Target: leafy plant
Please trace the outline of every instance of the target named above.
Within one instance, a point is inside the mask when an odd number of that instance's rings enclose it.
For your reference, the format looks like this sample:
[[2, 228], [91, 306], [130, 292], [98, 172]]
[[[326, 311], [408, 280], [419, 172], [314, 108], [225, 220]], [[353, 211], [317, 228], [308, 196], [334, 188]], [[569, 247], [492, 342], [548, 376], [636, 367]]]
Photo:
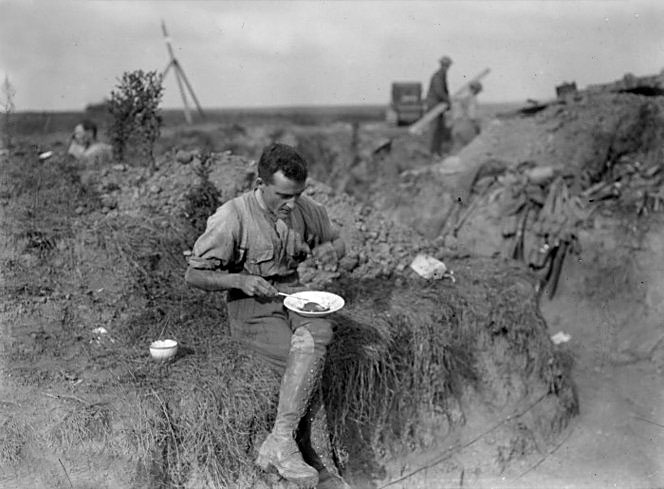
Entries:
[[186, 198], [185, 215], [189, 220], [196, 231], [200, 234], [204, 232], [206, 227], [207, 218], [215, 212], [218, 207], [222, 204], [222, 195], [218, 188], [210, 181], [209, 176], [212, 170], [211, 166], [213, 161], [210, 153], [201, 154], [201, 164], [195, 168], [195, 172], [199, 179], [198, 185], [187, 193]]
[[124, 161], [131, 143], [136, 151], [139, 155], [147, 157], [149, 166], [154, 170], [155, 163], [153, 151], [155, 143], [159, 136], [162, 123], [161, 111], [159, 107], [163, 94], [162, 76], [155, 71], [145, 72], [141, 70], [130, 72], [125, 72], [115, 90], [111, 92], [108, 109], [112, 117], [110, 133], [115, 160]]

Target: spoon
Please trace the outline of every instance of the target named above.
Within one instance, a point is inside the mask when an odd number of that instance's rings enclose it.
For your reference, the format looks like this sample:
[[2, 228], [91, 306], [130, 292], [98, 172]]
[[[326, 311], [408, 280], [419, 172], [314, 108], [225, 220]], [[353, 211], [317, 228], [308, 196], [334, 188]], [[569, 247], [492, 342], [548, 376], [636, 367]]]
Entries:
[[329, 310], [329, 307], [324, 306], [316, 302], [311, 301], [307, 301], [300, 297], [291, 294], [287, 294], [282, 292], [278, 292], [277, 294], [285, 297], [289, 297], [293, 298], [303, 304], [299, 309], [309, 312], [324, 312]]

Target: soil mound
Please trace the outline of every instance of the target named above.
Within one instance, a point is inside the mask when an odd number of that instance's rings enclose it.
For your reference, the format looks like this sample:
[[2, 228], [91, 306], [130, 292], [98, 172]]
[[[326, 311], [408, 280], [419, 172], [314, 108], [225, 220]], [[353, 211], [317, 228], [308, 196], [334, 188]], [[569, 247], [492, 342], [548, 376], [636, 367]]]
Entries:
[[[662, 300], [662, 272], [656, 264], [661, 262], [661, 211], [664, 207], [663, 178], [664, 102], [661, 96], [647, 96], [636, 90], [611, 91], [593, 89], [547, 104], [527, 108], [487, 120], [480, 135], [458, 153], [441, 160], [426, 160], [415, 150], [415, 142], [394, 136], [390, 150], [377, 159], [369, 154], [361, 156], [366, 165], [373, 165], [372, 178], [361, 186], [362, 200], [376, 206], [389, 221], [400, 223], [451, 252], [516, 259], [526, 264], [539, 278], [538, 292], [542, 295], [541, 307], [552, 329], [569, 327], [571, 320], [557, 311], [573, 309], [579, 317], [586, 318], [600, 336], [611, 337], [608, 357], [620, 363], [648, 359], [661, 363], [664, 332], [661, 328]], [[380, 136], [373, 134], [374, 145]]]
[[[463, 181], [472, 182], [472, 188], [465, 192], [467, 205], [454, 215], [454, 224], [446, 225], [447, 240], [474, 253], [486, 256], [499, 255], [523, 261], [540, 276], [543, 295], [542, 308], [552, 328], [567, 327], [560, 310], [576, 310], [575, 316], [596, 325], [597, 337], [611, 336], [614, 340], [602, 346], [608, 359], [619, 362], [651, 360], [661, 366], [664, 333], [661, 322], [664, 274], [656, 264], [662, 262], [662, 214], [664, 207], [664, 173], [662, 144], [664, 140], [664, 100], [660, 97], [599, 93], [586, 95], [575, 101], [548, 107], [532, 117], [518, 119], [518, 123], [530, 126], [530, 133], [521, 129], [515, 134], [532, 135], [527, 154], [494, 149], [489, 157], [505, 164], [490, 171], [473, 147], [458, 156], [478, 169], [471, 181], [469, 173]], [[522, 136], [513, 136], [512, 141], [519, 141]]]
[[482, 177], [499, 175], [508, 169], [543, 168], [555, 175], [577, 175], [579, 187], [585, 188], [599, 181], [613, 165], [626, 155], [639, 155], [651, 153], [659, 149], [662, 136], [661, 112], [662, 104], [659, 97], [649, 97], [632, 94], [588, 93], [577, 99], [557, 102], [545, 107], [533, 114], [517, 112], [510, 117], [495, 118], [485, 123], [481, 134], [457, 154], [426, 166], [416, 166], [414, 171], [403, 171], [399, 178], [389, 177], [382, 179], [377, 172], [375, 184], [368, 190], [369, 196], [384, 213], [395, 221], [410, 225], [426, 236], [435, 237], [448, 232], [456, 223], [460, 207], [466, 207], [471, 204], [474, 186]]

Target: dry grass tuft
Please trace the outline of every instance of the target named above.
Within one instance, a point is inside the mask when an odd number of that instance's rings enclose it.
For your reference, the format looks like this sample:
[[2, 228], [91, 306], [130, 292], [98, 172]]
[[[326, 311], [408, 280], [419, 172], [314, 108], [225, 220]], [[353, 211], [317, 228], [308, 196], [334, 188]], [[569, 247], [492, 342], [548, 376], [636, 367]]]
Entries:
[[[518, 279], [526, 276], [523, 270], [480, 262], [469, 261], [451, 265], [458, 271], [459, 283], [454, 286], [439, 282], [425, 282], [418, 279], [343, 282], [336, 285], [337, 291], [349, 299], [350, 306], [337, 317], [337, 343], [331, 348], [325, 378], [325, 395], [332, 414], [334, 439], [340, 445], [353, 443], [381, 451], [399, 450], [425, 445], [430, 438], [427, 421], [432, 413], [440, 413], [451, 425], [464, 421], [457, 411], [465, 391], [475, 390], [485, 397], [505, 399], [505, 406], [522, 402], [538, 390], [566, 396], [566, 401], [554, 415], [556, 429], [561, 429], [576, 411], [578, 404], [565, 366], [552, 350], [544, 322], [536, 309], [531, 288]], [[516, 375], [523, 378], [523, 385], [532, 385], [532, 391], [512, 392], [512, 386], [485, 372], [487, 368], [499, 372], [506, 378]], [[505, 349], [493, 347], [499, 341], [505, 343]], [[350, 440], [348, 434], [360, 435], [360, 440]]]
[[61, 420], [51, 427], [47, 437], [51, 442], [65, 449], [70, 449], [75, 447], [88, 446], [92, 442], [98, 442], [103, 444], [107, 438], [111, 433], [111, 414], [107, 405], [101, 404], [95, 404], [85, 405], [77, 403], [75, 407], [66, 413]]
[[131, 384], [125, 383], [118, 391], [127, 404], [133, 407], [134, 415], [123, 419], [121, 424], [127, 436], [122, 452], [137, 455], [143, 465], [158, 474], [157, 478], [170, 487], [177, 487], [193, 480], [205, 480], [210, 487], [235, 487], [238, 480], [257, 479], [259, 475], [253, 465], [257, 447], [271, 427], [276, 409], [279, 379], [269, 367], [257, 361], [236, 342], [227, 338], [219, 341], [214, 351], [206, 355], [186, 355], [170, 366], [146, 363], [132, 371]]
[[22, 457], [22, 453], [26, 440], [26, 433], [29, 429], [25, 424], [18, 421], [13, 417], [7, 417], [0, 425], [0, 465], [11, 466], [19, 463]]

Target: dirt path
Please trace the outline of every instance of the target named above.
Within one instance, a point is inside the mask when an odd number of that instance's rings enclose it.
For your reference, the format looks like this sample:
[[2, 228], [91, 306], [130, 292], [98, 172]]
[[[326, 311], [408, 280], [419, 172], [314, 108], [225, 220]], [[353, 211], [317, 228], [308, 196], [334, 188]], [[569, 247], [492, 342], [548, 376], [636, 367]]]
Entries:
[[581, 407], [581, 415], [572, 426], [570, 438], [553, 454], [539, 466], [533, 478], [541, 480], [541, 487], [589, 487], [654, 488], [664, 486], [664, 476], [662, 458], [664, 451], [664, 428], [654, 423], [664, 417], [664, 378], [648, 364], [637, 364], [584, 370], [577, 368], [575, 378], [579, 388]]
[[662, 487], [664, 483], [664, 464], [661, 457], [664, 452], [664, 426], [652, 424], [664, 417], [664, 381], [660, 372], [645, 364], [596, 368], [575, 368], [575, 377], [579, 390], [581, 413], [571, 424], [560, 445], [552, 448], [553, 453], [534, 462], [540, 465], [526, 473], [517, 471], [523, 467], [513, 467], [503, 479], [491, 481], [478, 487], [488, 487], [522, 489], [529, 488], [574, 489], [578, 488], [599, 489], [611, 487], [641, 489]]
[[483, 455], [469, 448], [446, 460], [447, 467], [433, 467], [424, 473], [387, 487], [397, 489], [458, 489], [466, 487], [477, 489], [597, 489], [615, 488], [626, 489], [654, 489], [664, 487], [664, 425], [654, 423], [664, 418], [664, 377], [652, 365], [641, 363], [632, 365], [597, 367], [579, 364], [574, 370], [574, 378], [577, 383], [582, 412], [547, 452], [526, 457], [510, 465], [499, 478], [463, 471], [463, 465], [470, 466], [475, 458]]
[[[664, 383], [664, 376], [660, 367], [648, 360], [622, 364], [610, 361], [597, 354], [598, 339], [587, 334], [594, 326], [580, 318], [563, 315], [564, 319], [548, 321], [553, 334], [561, 330], [571, 335], [569, 346], [576, 360], [573, 376], [578, 387], [581, 411], [570, 427], [569, 437], [529, 475], [517, 487], [540, 487], [563, 488], [655, 488], [664, 486]], [[542, 306], [545, 316], [560, 316], [560, 302]]]
[[[664, 375], [651, 362], [619, 365], [601, 365], [584, 358], [585, 345], [574, 345], [577, 360], [574, 373], [580, 400], [581, 411], [556, 443], [547, 452], [526, 457], [514, 463], [498, 478], [463, 471], [464, 461], [472, 463], [473, 457], [482, 456], [470, 448], [449, 458], [457, 468], [451, 472], [434, 466], [426, 477], [418, 477], [387, 487], [401, 489], [447, 489], [469, 487], [475, 489], [602, 489], [610, 488], [631, 489], [654, 489], [664, 487], [664, 392]], [[571, 323], [567, 330], [576, 333]]]

